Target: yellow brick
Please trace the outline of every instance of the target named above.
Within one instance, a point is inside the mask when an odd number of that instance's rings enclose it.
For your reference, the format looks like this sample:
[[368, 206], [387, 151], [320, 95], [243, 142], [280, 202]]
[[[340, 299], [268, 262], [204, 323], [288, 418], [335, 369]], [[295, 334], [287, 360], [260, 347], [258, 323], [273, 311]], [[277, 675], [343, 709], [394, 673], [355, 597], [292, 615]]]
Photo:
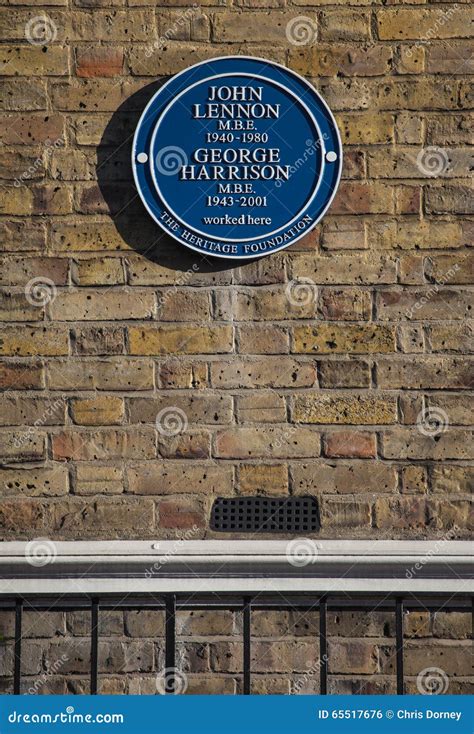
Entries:
[[98, 397], [79, 399], [74, 399], [71, 404], [73, 419], [75, 423], [83, 425], [111, 425], [123, 423], [124, 409], [123, 399], [115, 396], [98, 396]]
[[175, 326], [162, 326], [160, 327], [133, 327], [129, 329], [130, 354], [138, 355], [183, 354], [191, 354], [226, 353], [232, 351], [232, 326], [201, 327]]
[[389, 353], [395, 351], [395, 335], [393, 327], [369, 324], [365, 325], [351, 325], [323, 324], [319, 326], [295, 326], [294, 331], [294, 337], [293, 352], [298, 353], [320, 354], [343, 353]]

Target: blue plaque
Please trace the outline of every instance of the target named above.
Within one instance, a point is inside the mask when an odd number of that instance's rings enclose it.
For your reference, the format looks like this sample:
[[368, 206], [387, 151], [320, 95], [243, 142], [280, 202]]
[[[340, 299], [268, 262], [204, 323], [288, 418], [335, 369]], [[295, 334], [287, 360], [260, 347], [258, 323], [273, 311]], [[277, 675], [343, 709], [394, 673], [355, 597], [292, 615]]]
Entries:
[[242, 56], [230, 56], [212, 59], [190, 67], [172, 78], [158, 90], [146, 107], [136, 129], [132, 152], [132, 162], [136, 186], [146, 209], [163, 230], [187, 247], [208, 255], [232, 259], [256, 258], [283, 249], [307, 234], [325, 214], [335, 194], [341, 175], [342, 151], [339, 133], [332, 113], [322, 98], [306, 80], [281, 65], [261, 59]]

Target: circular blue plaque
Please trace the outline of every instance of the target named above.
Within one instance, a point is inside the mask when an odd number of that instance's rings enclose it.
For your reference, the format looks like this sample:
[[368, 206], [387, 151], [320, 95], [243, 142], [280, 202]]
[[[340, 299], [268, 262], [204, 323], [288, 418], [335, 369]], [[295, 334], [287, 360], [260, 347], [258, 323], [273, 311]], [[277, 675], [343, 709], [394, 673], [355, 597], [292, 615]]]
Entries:
[[297, 74], [273, 62], [246, 56], [230, 56], [212, 59], [190, 67], [170, 79], [151, 99], [140, 118], [133, 141], [132, 162], [136, 186], [146, 209], [163, 230], [187, 247], [208, 255], [232, 259], [255, 258], [283, 249], [307, 234], [325, 214], [336, 192], [342, 169], [342, 147], [336, 123], [326, 103], [309, 83]]

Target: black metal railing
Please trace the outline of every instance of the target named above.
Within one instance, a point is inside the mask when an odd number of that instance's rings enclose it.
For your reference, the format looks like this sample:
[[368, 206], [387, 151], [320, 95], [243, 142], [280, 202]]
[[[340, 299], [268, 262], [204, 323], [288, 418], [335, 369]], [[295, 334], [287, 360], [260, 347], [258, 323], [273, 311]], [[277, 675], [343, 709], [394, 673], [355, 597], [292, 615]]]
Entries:
[[[165, 594], [135, 599], [128, 598], [92, 597], [48, 599], [44, 600], [21, 598], [2, 603], [1, 608], [15, 611], [13, 694], [20, 694], [22, 669], [22, 618], [25, 607], [30, 611], [75, 611], [90, 609], [90, 694], [98, 694], [99, 658], [99, 621], [101, 611], [113, 610], [134, 611], [145, 609], [163, 610], [165, 614], [165, 669], [176, 670], [176, 617], [178, 611], [190, 610], [199, 611], [220, 610], [241, 611], [243, 620], [242, 632], [243, 654], [243, 694], [250, 695], [252, 684], [252, 611], [263, 610], [319, 611], [319, 654], [320, 694], [327, 695], [330, 661], [329, 657], [327, 612], [384, 612], [389, 611], [394, 614], [396, 655], [396, 688], [398, 696], [405, 693], [404, 661], [404, 614], [409, 611], [446, 612], [458, 612], [471, 613], [474, 626], [474, 598], [467, 594], [437, 594], [435, 598], [390, 596], [382, 599], [375, 597], [336, 598], [323, 594], [316, 597], [307, 593], [296, 594], [289, 600], [265, 595], [221, 597], [217, 594], [200, 597], [195, 592], [191, 597], [178, 594]], [[176, 692], [175, 679], [171, 674], [165, 681], [165, 692], [171, 694]]]

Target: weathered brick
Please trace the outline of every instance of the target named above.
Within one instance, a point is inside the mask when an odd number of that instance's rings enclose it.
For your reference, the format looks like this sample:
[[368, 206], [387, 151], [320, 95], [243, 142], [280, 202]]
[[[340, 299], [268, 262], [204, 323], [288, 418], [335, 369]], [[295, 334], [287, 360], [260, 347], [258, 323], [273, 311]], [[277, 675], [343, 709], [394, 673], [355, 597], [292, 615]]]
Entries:
[[368, 222], [369, 237], [375, 249], [379, 250], [396, 249], [409, 250], [463, 247], [461, 228], [457, 222], [434, 222], [429, 220], [419, 221], [408, 220], [400, 222]]
[[54, 396], [47, 398], [37, 398], [0, 396], [0, 425], [9, 426], [34, 425], [38, 426], [47, 425], [62, 425], [65, 423], [66, 411], [66, 403], [63, 397]]
[[377, 498], [375, 502], [375, 523], [377, 528], [384, 529], [391, 528], [424, 531], [427, 526], [427, 514], [426, 499], [422, 497], [405, 497], [401, 498]]
[[436, 320], [443, 319], [446, 315], [446, 309], [448, 309], [450, 318], [454, 320], [467, 318], [473, 307], [473, 296], [467, 291], [455, 290], [447, 286], [435, 286], [414, 290], [394, 289], [379, 291], [377, 301], [377, 315], [380, 320], [397, 320], [406, 319], [419, 321], [424, 320]]
[[349, 145], [354, 145], [365, 144], [363, 145], [388, 143], [394, 140], [394, 124], [395, 120], [394, 115], [387, 113], [382, 113], [375, 116], [371, 113], [347, 113], [343, 114], [339, 113], [337, 116], [337, 120], [341, 134], [342, 142]]
[[79, 356], [104, 355], [112, 355], [123, 354], [125, 350], [124, 341], [124, 330], [120, 327], [98, 326], [86, 326], [74, 329], [71, 334], [71, 338], [73, 353]]
[[42, 460], [45, 456], [45, 436], [36, 429], [30, 428], [26, 430], [5, 431], [0, 433], [0, 458], [17, 463], [22, 460], [27, 461]]
[[427, 399], [427, 404], [428, 410], [439, 411], [444, 412], [447, 416], [447, 421], [451, 425], [464, 425], [468, 426], [472, 424], [472, 404], [470, 397], [467, 393], [431, 393]]
[[382, 455], [386, 458], [395, 459], [430, 459], [434, 460], [457, 459], [465, 459], [474, 458], [474, 452], [472, 448], [472, 432], [464, 431], [460, 429], [450, 428], [433, 436], [425, 435], [419, 430], [407, 428], [395, 428], [384, 431], [382, 441]]
[[72, 277], [75, 284], [81, 286], [96, 286], [121, 285], [125, 283], [125, 275], [122, 262], [120, 258], [90, 258], [92, 259], [74, 261], [72, 268]]
[[293, 485], [294, 490], [301, 494], [309, 492], [318, 494], [322, 491], [326, 494], [348, 494], [368, 492], [382, 493], [387, 492], [395, 492], [397, 487], [397, 476], [394, 467], [381, 463], [376, 464], [365, 462], [354, 461], [350, 463], [315, 461], [307, 464], [296, 464], [292, 467]]
[[119, 360], [106, 359], [91, 361], [84, 360], [52, 361], [47, 368], [47, 383], [50, 388], [56, 390], [88, 390], [92, 389], [124, 391], [152, 389], [154, 385], [153, 378], [153, 365], [151, 361], [130, 358], [126, 357]]
[[211, 367], [211, 383], [213, 387], [229, 389], [242, 388], [260, 388], [269, 387], [273, 388], [290, 387], [310, 387], [314, 385], [316, 378], [316, 371], [314, 366], [308, 362], [301, 363], [289, 357], [279, 357], [267, 356], [263, 358], [240, 359], [212, 362]]
[[452, 642], [448, 640], [446, 641], [437, 641], [436, 646], [429, 646], [423, 642], [411, 641], [407, 642], [405, 650], [406, 657], [405, 670], [406, 675], [411, 676], [418, 676], [419, 673], [427, 668], [434, 667], [440, 668], [448, 676], [453, 677], [472, 674], [470, 657], [468, 653], [468, 647], [469, 643]]
[[470, 214], [474, 213], [474, 206], [471, 188], [468, 184], [462, 185], [443, 186], [443, 188], [432, 186], [426, 190], [426, 209], [428, 213], [437, 215], [442, 214]]
[[326, 288], [321, 291], [319, 303], [319, 309], [324, 320], [358, 321], [371, 319], [372, 305], [371, 293], [367, 290], [353, 288], [337, 289], [330, 289]]
[[364, 41], [370, 39], [370, 14], [369, 10], [337, 9], [323, 10], [320, 19], [321, 24], [320, 31], [322, 41], [338, 41], [342, 40], [359, 41]]
[[119, 494], [123, 492], [123, 483], [122, 470], [120, 467], [106, 466], [99, 466], [95, 461], [93, 465], [79, 464], [76, 467], [76, 473], [74, 491], [77, 495]]
[[[279, 12], [275, 11], [253, 12], [246, 13], [246, 22], [242, 24], [242, 17], [238, 14], [227, 12], [214, 15], [213, 32], [216, 42], [259, 42], [275, 44], [286, 44], [285, 30], [288, 24], [296, 15], [291, 12]], [[317, 22], [314, 20], [315, 28]]]
[[232, 351], [232, 326], [183, 326], [129, 327], [130, 353], [136, 355], [188, 354], [224, 353]]
[[320, 393], [315, 394], [307, 393], [294, 399], [293, 408], [293, 420], [298, 423], [341, 424], [388, 424], [396, 422], [397, 418], [396, 399], [391, 395], [380, 395], [376, 397], [361, 393], [348, 395], [344, 393]]
[[396, 264], [394, 260], [384, 256], [361, 257], [360, 255], [328, 256], [322, 257], [303, 255], [296, 257], [293, 263], [293, 277], [310, 278], [314, 283], [324, 285], [394, 283], [396, 279]]
[[69, 481], [69, 475], [67, 467], [60, 465], [56, 465], [49, 468], [34, 468], [2, 469], [0, 472], [0, 493], [3, 497], [12, 495], [16, 496], [37, 497], [45, 496], [46, 497], [63, 495], [68, 493]]
[[432, 487], [434, 492], [461, 494], [470, 494], [474, 485], [474, 467], [450, 465], [444, 464], [440, 466], [433, 466], [431, 473], [431, 477]]
[[176, 287], [173, 289], [158, 291], [158, 304], [157, 315], [159, 320], [168, 322], [201, 321], [206, 321], [210, 319], [210, 297], [208, 293], [204, 292], [194, 292], [187, 289], [180, 291]]
[[122, 423], [124, 418], [124, 402], [122, 398], [102, 395], [97, 397], [73, 399], [71, 402], [71, 412], [74, 423], [81, 425], [112, 425]]
[[319, 383], [322, 388], [347, 387], [366, 387], [370, 386], [371, 378], [370, 364], [366, 361], [362, 360], [352, 360], [332, 360], [322, 361], [318, 363], [318, 367]]
[[379, 38], [383, 40], [430, 39], [438, 39], [469, 36], [470, 32], [469, 26], [471, 17], [468, 9], [456, 7], [440, 8], [432, 7], [428, 9], [412, 8], [382, 9], [378, 11], [377, 18]]
[[[63, 258], [35, 257], [26, 257], [24, 258], [4, 258], [2, 261], [2, 272], [0, 276], [0, 282], [2, 285], [7, 284], [17, 286], [28, 286], [31, 280], [38, 278], [45, 281], [44, 288], [40, 295], [48, 302], [56, 297], [54, 286], [59, 286], [67, 283], [68, 264], [67, 260]], [[31, 299], [35, 302], [35, 293], [34, 289], [30, 294]], [[40, 289], [43, 287], [41, 282], [37, 285]], [[38, 300], [42, 301], [44, 299], [40, 298]]]
[[286, 419], [286, 405], [283, 397], [272, 392], [268, 393], [263, 392], [260, 394], [252, 394], [248, 396], [244, 396], [236, 398], [236, 414], [239, 423], [268, 422], [272, 423], [277, 422], [284, 422]]
[[235, 320], [240, 321], [278, 320], [295, 319], [301, 318], [305, 319], [314, 317], [316, 313], [316, 289], [314, 289], [314, 296], [308, 295], [300, 300], [298, 298], [298, 282], [296, 279], [292, 290], [293, 282], [285, 289], [264, 288], [266, 289], [239, 291], [233, 291], [232, 310]]
[[234, 275], [235, 282], [242, 285], [267, 285], [285, 282], [285, 261], [282, 256], [277, 253], [271, 258], [260, 258], [255, 261], [241, 265], [235, 270]]
[[[474, 258], [472, 254], [463, 251], [453, 255], [435, 256], [430, 256], [425, 259], [425, 273], [430, 282], [438, 283], [442, 285], [446, 284], [450, 285], [455, 284], [467, 284], [471, 283], [474, 272]], [[445, 285], [442, 289], [443, 293], [447, 292]]]
[[49, 75], [56, 76], [60, 76], [68, 73], [68, 48], [53, 45], [35, 46], [31, 45], [25, 46], [10, 46], [2, 45], [2, 49], [0, 55], [0, 71], [3, 76], [8, 75], [12, 75], [16, 76], [20, 73], [27, 76], [44, 76]]
[[124, 55], [123, 47], [108, 46], [92, 48], [88, 47], [84, 48], [80, 47], [77, 48], [75, 57], [76, 73], [78, 77], [110, 77], [122, 74]]
[[83, 461], [100, 460], [153, 458], [156, 456], [155, 433], [153, 429], [147, 428], [133, 428], [128, 430], [120, 429], [107, 429], [88, 431], [73, 429], [65, 430], [52, 436], [52, 451], [54, 460], [73, 460]]
[[410, 465], [408, 466], [402, 467], [401, 473], [402, 487], [403, 494], [411, 494], [426, 493], [427, 489], [427, 475], [426, 470], [423, 466]]
[[0, 388], [7, 390], [14, 389], [26, 390], [31, 389], [36, 390], [44, 387], [44, 368], [42, 364], [38, 362], [18, 362], [6, 361], [0, 364]]
[[392, 49], [386, 46], [376, 45], [358, 48], [350, 45], [333, 43], [335, 44], [319, 44], [315, 46], [301, 46], [290, 50], [290, 67], [299, 74], [311, 76], [334, 76], [342, 74], [346, 76], [377, 76], [390, 72], [392, 57]]
[[330, 528], [336, 529], [345, 528], [362, 528], [367, 529], [371, 527], [371, 506], [369, 502], [365, 501], [351, 501], [336, 499], [325, 498], [322, 504], [321, 517], [321, 525], [323, 529]]
[[284, 326], [272, 324], [256, 324], [251, 323], [239, 325], [236, 330], [237, 351], [242, 354], [284, 354], [289, 352], [289, 336], [288, 331]]
[[98, 320], [152, 319], [156, 309], [156, 303], [154, 294], [149, 292], [136, 292], [132, 293], [122, 290], [111, 290], [105, 291], [84, 289], [79, 291], [75, 290], [60, 291], [50, 305], [51, 317], [57, 321]]
[[472, 365], [467, 359], [447, 358], [441, 358], [429, 356], [419, 357], [412, 356], [387, 359], [382, 357], [377, 363], [377, 377], [379, 387], [393, 389], [400, 388], [404, 389], [409, 388], [417, 389], [428, 388], [467, 388], [471, 385], [472, 377]]
[[158, 446], [160, 456], [169, 459], [206, 459], [210, 457], [210, 434], [206, 431], [187, 431], [177, 435], [168, 435], [163, 431], [159, 431]]
[[0, 321], [4, 322], [21, 322], [44, 321], [44, 308], [30, 303], [23, 292], [15, 292], [4, 290], [0, 290]]
[[395, 335], [393, 329], [384, 325], [372, 324], [360, 325], [323, 324], [319, 326], [296, 326], [293, 330], [293, 352], [312, 354], [351, 353], [367, 354], [372, 353], [383, 353], [395, 351]]
[[17, 78], [13, 79], [5, 79], [2, 81], [1, 100], [2, 109], [6, 111], [19, 111], [23, 110], [27, 111], [44, 110], [47, 108], [46, 82], [37, 77], [23, 81]]
[[45, 250], [46, 232], [45, 223], [21, 221], [0, 221], [0, 252], [30, 252], [41, 251]]
[[28, 115], [20, 115], [16, 114], [4, 115], [1, 120], [2, 124], [1, 126], [0, 141], [6, 145], [31, 144], [60, 141], [65, 141], [64, 122], [64, 118], [61, 114], [37, 113]]
[[[20, 500], [4, 499], [0, 505], [0, 520], [1, 536], [3, 540], [10, 539], [31, 538], [31, 533], [41, 533], [44, 526], [45, 508], [44, 503], [39, 500], [35, 500], [25, 498]], [[3, 451], [2, 446], [3, 440], [0, 438], [0, 453]], [[12, 457], [8, 457], [10, 461]]]
[[389, 214], [394, 213], [395, 209], [394, 198], [394, 187], [377, 181], [365, 182], [347, 182], [343, 181], [340, 185], [332, 206], [332, 213], [345, 215], [350, 214], [354, 215], [369, 214]]
[[200, 502], [198, 500], [189, 498], [175, 498], [177, 499], [163, 500], [158, 504], [159, 520], [159, 526], [163, 528], [170, 528], [182, 530], [189, 530], [195, 527], [200, 528], [205, 527], [206, 521]]
[[309, 428], [290, 426], [277, 426], [270, 425], [254, 427], [238, 427], [219, 432], [216, 437], [214, 455], [218, 458], [233, 458], [240, 459], [267, 458], [306, 457], [319, 455], [320, 438], [319, 433]]
[[273, 494], [281, 496], [286, 494], [288, 489], [288, 472], [287, 467], [283, 464], [243, 464], [239, 467], [238, 476], [238, 481], [240, 492], [247, 495], [258, 494]]
[[350, 641], [342, 640], [330, 640], [328, 657], [329, 657], [330, 673], [372, 674], [378, 672], [378, 653], [376, 645], [372, 642], [365, 640]]
[[153, 501], [141, 498], [139, 503], [133, 498], [91, 498], [81, 497], [76, 500], [63, 500], [51, 507], [51, 531], [56, 534], [60, 528], [63, 536], [74, 538], [77, 534], [77, 525], [81, 526], [81, 537], [95, 538], [99, 533], [101, 537], [121, 539], [135, 538], [137, 533], [150, 534], [154, 526], [154, 506]]
[[52, 356], [67, 355], [69, 350], [68, 343], [68, 336], [67, 332], [61, 329], [52, 327], [32, 326], [26, 326], [19, 331], [17, 327], [7, 326], [2, 328], [0, 335], [0, 354], [6, 356], [35, 356], [39, 355]]
[[153, 462], [147, 462], [141, 464], [128, 467], [127, 472], [129, 491], [135, 494], [175, 494], [188, 493], [192, 487], [193, 493], [204, 494], [230, 494], [232, 490], [232, 473], [230, 469], [224, 466], [217, 466], [194, 463], [190, 464], [182, 462], [178, 463], [168, 464]]
[[459, 323], [439, 323], [431, 325], [426, 330], [430, 347], [432, 352], [466, 352], [471, 353], [474, 349], [474, 332], [469, 324]]
[[324, 452], [325, 456], [330, 457], [345, 457], [374, 458], [376, 454], [376, 437], [375, 433], [364, 432], [360, 431], [340, 431], [326, 434], [323, 440]]
[[207, 386], [208, 382], [207, 371], [207, 365], [205, 362], [185, 360], [175, 358], [171, 358], [157, 364], [157, 380], [160, 387], [171, 389], [185, 388], [202, 389]]
[[166, 413], [171, 417], [175, 414], [177, 418], [187, 422], [216, 425], [230, 423], [232, 415], [232, 400], [230, 396], [202, 394], [191, 396], [161, 394], [151, 398], [130, 398], [128, 402], [130, 423], [155, 423], [159, 414], [164, 413], [163, 421], [166, 425]]

